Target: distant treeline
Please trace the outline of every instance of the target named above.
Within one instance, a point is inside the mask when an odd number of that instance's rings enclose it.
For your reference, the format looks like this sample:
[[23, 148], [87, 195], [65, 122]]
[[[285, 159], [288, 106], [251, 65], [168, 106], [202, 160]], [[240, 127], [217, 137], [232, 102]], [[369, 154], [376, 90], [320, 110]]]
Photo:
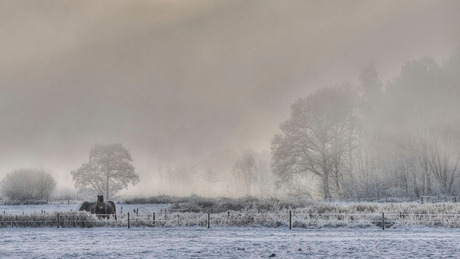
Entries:
[[272, 169], [278, 180], [278, 186], [289, 192], [304, 192], [327, 199], [337, 197], [371, 197], [375, 198], [390, 197], [417, 197], [441, 194], [449, 196], [458, 195], [460, 191], [460, 69], [460, 51], [441, 64], [430, 58], [424, 58], [408, 62], [403, 65], [398, 76], [386, 82], [379, 78], [377, 69], [371, 64], [362, 70], [359, 85], [348, 83], [321, 89], [295, 102], [291, 107], [291, 116], [280, 126], [280, 133], [275, 136], [272, 142]]

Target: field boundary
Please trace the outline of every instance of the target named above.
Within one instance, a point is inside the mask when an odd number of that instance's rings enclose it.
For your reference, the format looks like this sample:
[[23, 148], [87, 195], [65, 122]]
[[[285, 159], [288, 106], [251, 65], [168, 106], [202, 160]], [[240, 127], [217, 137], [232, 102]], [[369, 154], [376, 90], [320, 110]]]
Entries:
[[423, 213], [389, 213], [383, 212], [375, 213], [311, 213], [293, 210], [285, 210], [273, 212], [252, 212], [230, 211], [223, 213], [199, 212], [172, 212], [165, 210], [160, 212], [148, 213], [129, 212], [116, 214], [116, 218], [112, 215], [95, 215], [84, 212], [66, 212], [19, 214], [0, 214], [0, 227], [48, 227], [65, 228], [78, 227], [82, 228], [101, 227], [122, 227], [126, 228], [137, 227], [187, 227], [195, 226], [207, 228], [214, 226], [257, 226], [274, 227], [303, 228], [340, 227], [379, 227], [383, 229], [399, 225], [408, 226], [422, 226], [456, 228], [460, 228], [460, 214], [448, 213], [443, 214]]

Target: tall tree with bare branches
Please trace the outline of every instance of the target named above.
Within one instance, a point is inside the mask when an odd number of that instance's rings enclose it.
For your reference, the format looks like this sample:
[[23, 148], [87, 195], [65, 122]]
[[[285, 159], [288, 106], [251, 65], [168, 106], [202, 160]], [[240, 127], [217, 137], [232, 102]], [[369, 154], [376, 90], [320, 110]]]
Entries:
[[120, 144], [116, 143], [117, 144], [99, 144], [94, 146], [91, 150], [89, 156], [89, 162], [84, 164], [78, 169], [71, 172], [76, 188], [99, 194], [105, 193], [107, 199], [115, 195], [123, 189], [127, 188], [129, 184], [135, 185], [140, 181], [133, 165], [131, 156], [128, 150]]

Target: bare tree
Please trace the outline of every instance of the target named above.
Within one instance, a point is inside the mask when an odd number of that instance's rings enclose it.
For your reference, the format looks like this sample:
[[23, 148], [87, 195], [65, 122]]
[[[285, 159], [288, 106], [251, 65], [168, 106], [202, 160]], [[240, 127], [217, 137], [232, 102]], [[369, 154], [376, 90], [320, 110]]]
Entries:
[[340, 192], [340, 182], [342, 175], [347, 169], [346, 163], [347, 152], [351, 152], [352, 146], [348, 144], [353, 141], [354, 129], [358, 125], [355, 121], [355, 97], [350, 85], [321, 89], [307, 97], [299, 100], [291, 107], [291, 118], [281, 125], [281, 134], [276, 134], [272, 142], [273, 170], [279, 177], [281, 182], [289, 182], [296, 174], [313, 174], [321, 178], [324, 198], [331, 198], [331, 182], [335, 186], [336, 192]]
[[256, 183], [258, 192], [261, 197], [262, 197], [273, 194], [274, 189], [274, 185], [275, 183], [273, 174], [269, 165], [269, 153], [267, 152], [263, 152], [257, 156], [257, 170]]
[[430, 171], [441, 186], [442, 192], [449, 195], [453, 195], [453, 186], [457, 171], [460, 158], [448, 145], [453, 141], [448, 135], [440, 136], [442, 135], [433, 135], [428, 147], [427, 153], [428, 155], [427, 163]]
[[89, 162], [84, 164], [78, 169], [71, 172], [76, 188], [88, 191], [94, 193], [105, 193], [107, 199], [115, 195], [123, 189], [127, 188], [129, 183], [134, 185], [139, 182], [139, 176], [135, 172], [131, 156], [127, 149], [120, 144], [99, 144], [94, 146], [90, 152], [89, 158]]
[[243, 193], [246, 195], [251, 195], [251, 187], [253, 182], [256, 177], [257, 171], [257, 162], [253, 151], [245, 151], [240, 158], [235, 161], [233, 168], [233, 172], [240, 186], [242, 186]]
[[417, 130], [411, 137], [407, 139], [409, 145], [409, 149], [416, 157], [420, 168], [422, 172], [419, 176], [419, 181], [421, 185], [420, 188], [421, 193], [425, 195], [432, 195], [432, 182], [431, 180], [432, 176], [432, 172], [430, 169], [429, 161], [430, 159], [428, 150], [430, 145], [428, 139], [430, 138], [429, 133], [425, 130]]
[[[106, 187], [104, 175], [102, 173], [98, 173], [94, 167], [91, 163], [84, 163], [78, 169], [71, 172], [73, 179], [75, 183], [75, 188], [77, 188], [84, 196], [88, 195], [89, 196], [93, 196], [96, 194], [101, 194], [106, 193]], [[113, 197], [114, 193], [111, 193]]]

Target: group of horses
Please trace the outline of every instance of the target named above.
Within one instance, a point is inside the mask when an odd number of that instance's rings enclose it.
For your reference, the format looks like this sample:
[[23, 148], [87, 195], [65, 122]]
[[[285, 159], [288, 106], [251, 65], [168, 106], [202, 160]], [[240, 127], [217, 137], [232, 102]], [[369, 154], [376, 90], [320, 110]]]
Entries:
[[83, 202], [79, 209], [79, 211], [86, 211], [92, 213], [90, 214], [95, 214], [100, 218], [105, 218], [109, 219], [111, 215], [113, 215], [116, 221], [116, 208], [114, 202], [110, 201], [105, 202], [102, 194], [97, 196], [97, 201], [95, 202], [89, 202], [87, 201]]

